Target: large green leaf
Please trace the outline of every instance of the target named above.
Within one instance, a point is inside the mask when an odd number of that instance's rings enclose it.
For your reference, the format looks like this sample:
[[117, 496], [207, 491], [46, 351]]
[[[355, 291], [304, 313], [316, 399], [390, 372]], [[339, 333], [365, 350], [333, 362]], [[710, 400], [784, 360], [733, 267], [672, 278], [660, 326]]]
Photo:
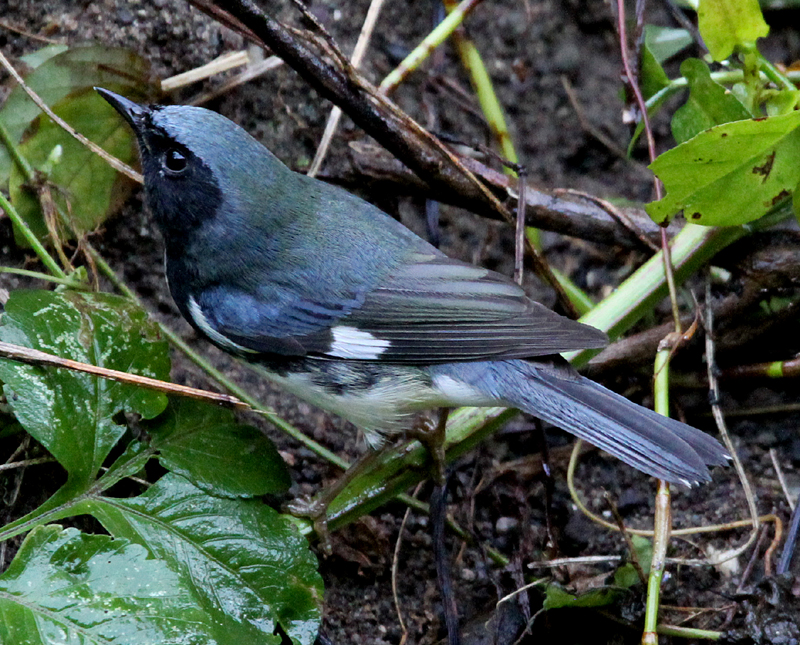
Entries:
[[730, 123], [714, 127], [659, 156], [650, 167], [664, 183], [667, 196], [646, 206], [648, 214], [659, 223], [683, 210], [687, 221], [710, 226], [728, 226], [739, 225], [759, 218], [777, 203], [791, 196], [800, 178], [800, 110], [787, 115]]
[[764, 20], [757, 0], [700, 0], [698, 11], [698, 27], [709, 52], [715, 61], [721, 61], [729, 57], [737, 46], [752, 47], [758, 38], [767, 36], [769, 28]]
[[[108, 453], [126, 430], [113, 419], [123, 409], [135, 412], [146, 418], [152, 418], [163, 411], [167, 402], [164, 394], [89, 375], [55, 368], [26, 365], [0, 358], [0, 379], [13, 413], [26, 430], [47, 448], [68, 472], [72, 482], [88, 483], [93, 480]], [[165, 379], [169, 373], [168, 345], [160, 337], [156, 326], [148, 321], [145, 312], [126, 299], [103, 294], [19, 290], [12, 293], [7, 303], [0, 327], [0, 340], [44, 351], [61, 357], [146, 376]]]
[[714, 126], [735, 121], [749, 119], [753, 116], [738, 99], [723, 86], [712, 79], [708, 66], [700, 59], [686, 59], [681, 65], [681, 75], [685, 77], [689, 83], [690, 93], [686, 103], [675, 112], [671, 124], [673, 136], [678, 143], [682, 143], [692, 138], [701, 132]]
[[152, 437], [151, 447], [158, 450], [160, 462], [168, 469], [182, 475], [201, 488], [219, 496], [256, 496], [286, 491], [290, 483], [288, 471], [274, 444], [255, 428], [237, 423], [229, 410], [192, 400], [176, 398], [172, 400], [168, 409], [147, 427]]
[[218, 643], [237, 645], [248, 643], [278, 644], [281, 638], [273, 634], [278, 624], [296, 644], [309, 645], [314, 642], [321, 618], [322, 582], [316, 570], [317, 563], [305, 539], [296, 530], [290, 520], [258, 501], [212, 498], [180, 476], [170, 473], [161, 479], [144, 494], [132, 499], [99, 498], [83, 501], [78, 510], [94, 515], [113, 536], [125, 538], [142, 545], [178, 573], [183, 583], [191, 587], [204, 610], [211, 615], [216, 626], [214, 635]]
[[59, 526], [51, 525], [33, 530], [26, 538], [11, 565], [0, 577], [0, 642], [9, 645], [168, 645], [211, 644], [209, 617], [202, 612], [195, 599], [180, 583], [180, 578], [161, 561], [152, 559], [143, 547], [103, 535], [86, 535], [73, 528], [64, 530]]
[[[130, 50], [99, 45], [83, 45], [72, 47], [53, 56], [54, 49], [47, 47], [40, 56], [30, 59], [37, 68], [26, 76], [26, 82], [49, 106], [55, 105], [73, 93], [90, 90], [94, 86], [101, 86], [129, 97], [137, 101], [146, 101], [154, 98], [155, 84], [151, 76], [149, 64], [146, 60]], [[0, 111], [0, 121], [7, 129], [13, 141], [20, 142], [23, 134], [40, 114], [40, 109], [18, 85], [12, 90]], [[4, 146], [0, 146], [0, 184], [5, 184], [10, 174], [13, 163]]]
[[[94, 229], [122, 204], [128, 195], [131, 182], [47, 117], [43, 115], [36, 119], [19, 147], [21, 153], [34, 168], [42, 168], [55, 148], [61, 146], [61, 160], [49, 169], [48, 180], [56, 185], [50, 189], [55, 201], [65, 215], [64, 238], [72, 238]], [[113, 109], [91, 87], [73, 93], [52, 107], [55, 113], [89, 139], [98, 144], [115, 157], [130, 165], [135, 159], [135, 141], [130, 129]], [[40, 239], [45, 239], [47, 231], [38, 198], [28, 186], [25, 176], [15, 165], [10, 176], [9, 192], [13, 204], [22, 218]]]

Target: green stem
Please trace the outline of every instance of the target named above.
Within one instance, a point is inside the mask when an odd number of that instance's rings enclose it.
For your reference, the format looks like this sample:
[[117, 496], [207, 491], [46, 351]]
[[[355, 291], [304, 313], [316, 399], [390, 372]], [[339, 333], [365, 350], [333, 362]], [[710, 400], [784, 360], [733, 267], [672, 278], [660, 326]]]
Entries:
[[57, 277], [62, 279], [66, 279], [66, 274], [52, 257], [41, 243], [37, 237], [31, 230], [5, 196], [0, 191], [0, 208], [2, 208], [45, 266]]
[[[612, 340], [619, 337], [655, 307], [658, 301], [668, 293], [662, 257], [660, 250], [619, 286], [612, 294], [597, 305], [580, 320], [608, 333]], [[791, 204], [788, 199], [759, 220], [743, 226], [722, 228], [706, 227], [687, 223], [671, 242], [671, 252], [676, 284], [680, 284], [728, 245], [754, 231], [766, 228], [786, 219], [793, 214]], [[584, 365], [601, 350], [586, 350], [564, 354], [577, 368]]]
[[8, 151], [12, 159], [20, 169], [27, 182], [32, 182], [35, 177], [35, 172], [33, 168], [27, 160], [21, 153], [18, 147], [11, 137], [3, 123], [0, 121], [0, 141]]
[[689, 639], [720, 640], [722, 636], [722, 632], [701, 629], [670, 625], [660, 624], [657, 629], [658, 634], [666, 636], [672, 636]]
[[431, 52], [447, 40], [454, 31], [460, 26], [467, 14], [477, 6], [483, 0], [462, 0], [457, 9], [449, 13], [447, 17], [432, 31], [418, 45], [379, 85], [379, 92], [388, 93], [395, 89], [412, 71], [418, 68]]
[[83, 290], [88, 289], [86, 285], [66, 277], [60, 278], [43, 273], [29, 270], [10, 267], [6, 267], [0, 266], [0, 273], [14, 274], [59, 284], [78, 290]]

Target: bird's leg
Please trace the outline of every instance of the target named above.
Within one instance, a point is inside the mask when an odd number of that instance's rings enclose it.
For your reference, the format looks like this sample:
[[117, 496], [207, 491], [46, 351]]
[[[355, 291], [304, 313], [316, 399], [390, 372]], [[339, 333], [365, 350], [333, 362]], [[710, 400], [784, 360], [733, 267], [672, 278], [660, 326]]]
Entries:
[[450, 408], [439, 408], [438, 421], [435, 426], [428, 420], [422, 420], [409, 432], [409, 436], [418, 440], [428, 451], [433, 461], [433, 478], [436, 485], [443, 486], [445, 482], [446, 464], [445, 450], [446, 426]]
[[321, 546], [327, 555], [332, 553], [327, 525], [327, 510], [329, 506], [348, 485], [360, 474], [369, 469], [374, 462], [382, 455], [386, 447], [376, 450], [370, 448], [360, 457], [335, 481], [324, 489], [313, 499], [307, 499], [297, 498], [284, 505], [284, 510], [297, 517], [307, 518], [313, 522], [314, 530], [318, 537]]
[[[297, 517], [303, 517], [311, 520], [322, 547], [327, 554], [331, 553], [327, 523], [327, 510], [329, 506], [357, 476], [368, 470], [389, 450], [393, 448], [390, 443], [377, 450], [369, 449], [332, 484], [326, 487], [312, 500], [297, 498], [285, 504], [284, 510]], [[449, 413], [449, 408], [440, 408], [438, 422], [434, 425], [430, 419], [420, 420], [408, 433], [410, 437], [419, 440], [430, 454], [433, 461], [433, 476], [435, 483], [441, 486], [445, 481], [446, 464], [444, 447], [446, 435], [446, 425]]]

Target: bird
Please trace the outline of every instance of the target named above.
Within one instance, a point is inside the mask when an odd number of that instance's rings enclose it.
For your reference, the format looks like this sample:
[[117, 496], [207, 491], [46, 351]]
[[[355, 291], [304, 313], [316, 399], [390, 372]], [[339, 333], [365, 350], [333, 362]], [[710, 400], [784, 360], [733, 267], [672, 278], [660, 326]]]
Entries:
[[727, 450], [707, 433], [636, 404], [576, 372], [560, 354], [569, 351], [603, 347], [609, 340], [603, 331], [562, 316], [527, 297], [523, 289], [503, 274], [450, 258], [377, 207], [343, 189], [291, 170], [243, 128], [210, 109], [179, 105], [142, 105], [105, 89], [94, 88], [131, 126], [138, 144], [145, 188], [145, 202], [164, 239], [167, 283], [178, 310], [197, 332], [221, 349], [254, 364], [275, 383], [308, 402], [352, 422], [361, 430], [370, 448], [377, 449], [390, 437], [404, 432], [420, 412], [464, 406], [505, 406], [519, 409], [599, 447], [634, 468], [662, 480], [690, 485], [711, 480], [709, 467], [727, 464]]

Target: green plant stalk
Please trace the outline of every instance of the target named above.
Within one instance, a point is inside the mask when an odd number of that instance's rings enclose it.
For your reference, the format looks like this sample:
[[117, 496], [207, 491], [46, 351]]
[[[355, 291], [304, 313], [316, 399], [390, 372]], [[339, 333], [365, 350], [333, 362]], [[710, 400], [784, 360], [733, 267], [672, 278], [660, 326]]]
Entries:
[[[38, 238], [31, 230], [5, 196], [0, 191], [0, 206], [8, 215], [12, 222], [17, 228], [43, 263], [57, 278], [66, 279], [66, 274], [47, 251]], [[13, 160], [21, 170], [27, 182], [33, 182], [35, 178], [35, 171], [27, 160], [21, 153], [17, 145], [11, 138], [6, 128], [0, 122], [0, 142], [5, 146]]]
[[722, 636], [722, 632], [693, 628], [662, 624], [657, 627], [657, 634], [668, 636], [673, 636], [687, 639], [720, 640]]
[[48, 252], [36, 236], [31, 230], [2, 192], [0, 192], [0, 206], [6, 213], [42, 262], [52, 273], [56, 277], [62, 279], [68, 279], [66, 274]]
[[383, 93], [389, 93], [399, 85], [409, 74], [420, 66], [433, 50], [447, 40], [450, 36], [462, 23], [464, 19], [482, 0], [464, 0], [432, 31], [418, 45], [380, 84], [378, 90]]
[[[660, 588], [663, 578], [667, 550], [671, 528], [670, 498], [669, 485], [665, 482], [659, 480], [656, 501], [656, 510], [654, 520], [654, 530], [653, 551], [648, 579], [643, 643], [651, 641], [657, 643], [656, 634], [660, 601]], [[655, 359], [654, 374], [655, 412], [669, 417], [669, 364], [671, 356], [670, 346], [658, 350]]]
[[774, 83], [784, 90], [796, 90], [797, 88], [788, 76], [793, 73], [784, 74], [759, 52], [760, 66], [763, 73]]
[[587, 314], [597, 305], [589, 295], [574, 283], [565, 275], [556, 268], [551, 267], [552, 273], [559, 282], [575, 308], [582, 317]]
[[83, 290], [87, 289], [87, 285], [74, 281], [67, 277], [60, 278], [43, 273], [29, 270], [10, 267], [6, 267], [0, 266], [0, 273], [5, 273], [19, 275], [63, 285], [78, 290]]
[[133, 475], [141, 470], [156, 451], [148, 447], [140, 451], [134, 451], [124, 463], [119, 462], [126, 457], [127, 452], [105, 473], [94, 482], [68, 482], [41, 505], [26, 515], [0, 528], [0, 542], [29, 531], [38, 526], [81, 514], [78, 507], [86, 501], [96, 497], [126, 477]]
[[[331, 528], [340, 527], [371, 511], [428, 477], [430, 464], [427, 450], [415, 441], [386, 452], [367, 470], [354, 479], [328, 507], [328, 523]], [[448, 422], [446, 441], [446, 457], [449, 462], [465, 453], [512, 417], [517, 411], [501, 408], [462, 408], [451, 412]]]
[[11, 137], [3, 123], [0, 120], [0, 141], [7, 149], [12, 159], [20, 169], [28, 182], [32, 182], [35, 177], [35, 171], [28, 161], [21, 153], [18, 147]]
[[[613, 339], [618, 338], [655, 306], [660, 299], [668, 294], [661, 250], [655, 254], [606, 298], [579, 320], [604, 331]], [[672, 241], [671, 251], [676, 283], [681, 283], [727, 246], [749, 233], [769, 227], [792, 216], [791, 204], [786, 200], [762, 218], [745, 226], [720, 228], [706, 227], [687, 223]], [[576, 367], [582, 367], [601, 350], [585, 350], [563, 354]]]
[[[576, 310], [581, 316], [585, 315], [595, 307], [596, 303], [591, 299], [589, 295], [574, 283], [565, 275], [556, 268], [551, 266], [550, 269], [553, 275], [558, 282]], [[539, 234], [538, 229], [526, 227], [525, 234], [532, 246], [538, 250], [540, 249]]]
[[[457, 31], [453, 35], [453, 41], [455, 45], [463, 66], [468, 73], [482, 111], [505, 159], [512, 164], [518, 164], [518, 157], [506, 121], [504, 111], [494, 90], [492, 81], [480, 54], [474, 43], [461, 32]], [[513, 176], [517, 175], [512, 168], [504, 167], [505, 173]], [[452, 2], [445, 2], [447, 9]]]
[[658, 413], [665, 416], [669, 416], [669, 372], [671, 353], [671, 348], [659, 349], [656, 355], [654, 369], [654, 410]]
[[[669, 84], [651, 96], [646, 102], [648, 112], [669, 97], [679, 91], [688, 87], [688, 82], [686, 78], [681, 77], [670, 80]], [[800, 71], [795, 70], [782, 74], [765, 59], [769, 69], [765, 65], [762, 69], [763, 81], [772, 80], [783, 87], [783, 81], [788, 82], [791, 89], [796, 89], [795, 84], [800, 82]], [[710, 73], [712, 80], [724, 85], [730, 85], [744, 81], [744, 74], [742, 70], [729, 70]], [[768, 70], [772, 75], [772, 70], [781, 75], [773, 79], [767, 74]]]

